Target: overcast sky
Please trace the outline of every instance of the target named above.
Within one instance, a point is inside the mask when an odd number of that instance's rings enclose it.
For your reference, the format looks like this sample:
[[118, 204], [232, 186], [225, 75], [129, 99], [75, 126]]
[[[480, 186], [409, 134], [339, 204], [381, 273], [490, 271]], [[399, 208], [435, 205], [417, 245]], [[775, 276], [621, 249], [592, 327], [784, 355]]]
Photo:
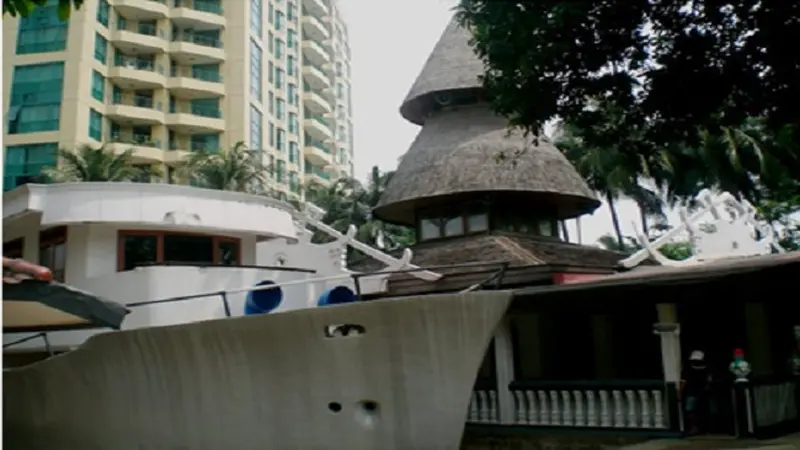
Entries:
[[[377, 165], [383, 170], [395, 170], [399, 157], [407, 150], [420, 128], [407, 122], [399, 114], [399, 106], [419, 73], [429, 54], [452, 16], [452, 7], [458, 2], [450, 0], [337, 0], [348, 24], [352, 57], [352, 89], [354, 116], [355, 171], [358, 178], [364, 179], [372, 166]], [[594, 244], [600, 236], [612, 231], [609, 210], [605, 204], [590, 216], [584, 216], [581, 220], [583, 243]], [[635, 204], [627, 199], [618, 204], [623, 231], [627, 235], [635, 235], [634, 220], [638, 225], [638, 213]], [[571, 240], [576, 241], [575, 224], [571, 223]]]

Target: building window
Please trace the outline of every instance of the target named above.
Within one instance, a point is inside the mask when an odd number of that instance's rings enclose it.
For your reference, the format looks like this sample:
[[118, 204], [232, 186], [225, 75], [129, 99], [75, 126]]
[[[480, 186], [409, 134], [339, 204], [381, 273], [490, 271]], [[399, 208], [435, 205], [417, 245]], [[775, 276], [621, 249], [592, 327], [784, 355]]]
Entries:
[[271, 90], [268, 95], [268, 113], [274, 115], [275, 111], [275, 98], [274, 94]]
[[282, 60], [284, 55], [284, 45], [285, 47], [284, 41], [280, 39], [276, 39], [275, 42], [275, 58], [279, 60]]
[[466, 234], [487, 231], [489, 227], [488, 213], [484, 212], [471, 212], [463, 213], [458, 211], [448, 214], [433, 214], [425, 216], [419, 221], [418, 228], [419, 241], [435, 239], [445, 237], [450, 237], [461, 236]]
[[275, 10], [273, 5], [272, 2], [270, 2], [268, 8], [268, 22], [269, 24], [273, 24], [274, 22], [274, 16]]
[[275, 126], [274, 124], [270, 122], [269, 124], [268, 133], [269, 144], [271, 147], [275, 147]]
[[93, 109], [89, 109], [89, 136], [93, 139], [98, 141], [102, 141], [102, 130], [103, 116], [98, 112]]
[[251, 104], [250, 109], [250, 149], [257, 150], [263, 150], [262, 133], [262, 127], [263, 115], [255, 106]]
[[283, 12], [279, 11], [275, 11], [275, 18], [274, 25], [276, 30], [281, 30], [283, 27], [285, 16]]
[[92, 97], [101, 102], [102, 104], [104, 101], [105, 79], [97, 70], [93, 70], [92, 75], [92, 83], [91, 87]]
[[291, 1], [289, 1], [287, 5], [287, 20], [290, 22], [296, 22], [298, 17], [297, 12], [297, 7], [295, 3]]
[[289, 172], [289, 181], [290, 191], [294, 193], [300, 193], [300, 187], [299, 176], [297, 172], [293, 171]]
[[270, 55], [274, 54], [274, 34], [271, 32], [268, 33], [267, 43], [268, 47], [268, 51]]
[[281, 121], [285, 120], [285, 101], [282, 99], [278, 98], [276, 101], [276, 111], [275, 115], [277, 119]]
[[209, 265], [227, 266], [240, 265], [241, 261], [240, 249], [242, 244], [239, 239], [226, 237], [183, 233], [172, 233], [153, 231], [120, 231], [118, 239], [118, 271], [126, 271], [139, 267], [157, 264], [192, 265], [204, 266]]
[[285, 151], [286, 133], [284, 132], [286, 131], [281, 128], [277, 128], [276, 145], [277, 150], [281, 151], [281, 152]]
[[297, 32], [293, 29], [289, 29], [287, 32], [287, 37], [286, 46], [289, 50], [295, 48], [297, 41]]
[[64, 51], [66, 49], [68, 32], [68, 21], [61, 21], [58, 17], [58, 6], [57, 2], [50, 1], [45, 6], [36, 6], [28, 16], [20, 19], [16, 50], [17, 54], [29, 54]]
[[63, 62], [15, 66], [11, 88], [11, 96], [7, 118], [8, 122], [7, 126], [8, 134], [18, 134], [47, 131], [55, 131], [59, 129], [60, 109], [63, 86], [64, 66]]
[[59, 227], [52, 229], [41, 231], [39, 239], [40, 244], [39, 259], [39, 265], [49, 268], [53, 275], [54, 281], [64, 282], [65, 278], [67, 231], [66, 227]]
[[291, 105], [299, 105], [299, 96], [298, 92], [297, 85], [291, 83], [287, 83], [287, 89], [288, 103]]
[[275, 174], [277, 182], [282, 184], [286, 182], [285, 176], [286, 174], [286, 162], [283, 160], [278, 160], [276, 165], [276, 169]]
[[284, 72], [281, 68], [276, 68], [275, 71], [275, 85], [277, 89], [283, 90], [284, 88]]
[[57, 165], [58, 152], [58, 143], [42, 143], [38, 144], [11, 146], [7, 147], [5, 152], [3, 178], [4, 176], [4, 190], [10, 190], [27, 183], [36, 181], [44, 168], [49, 167], [53, 167]]
[[286, 66], [288, 75], [293, 77], [297, 75], [297, 69], [295, 61], [295, 57], [292, 55], [288, 55], [287, 58], [287, 64]]
[[255, 97], [260, 103], [262, 100], [262, 82], [261, 78], [262, 66], [262, 60], [263, 52], [260, 46], [255, 41], [251, 39], [250, 52], [250, 91], [252, 96]]
[[300, 154], [298, 142], [292, 141], [289, 144], [289, 162], [295, 164], [299, 164], [300, 160]]
[[100, 34], [96, 34], [95, 40], [94, 53], [94, 58], [105, 65], [107, 63], [108, 47], [108, 43], [106, 39], [102, 36]]
[[109, 4], [106, 0], [99, 0], [98, 4], [97, 13], [97, 21], [102, 24], [106, 27], [108, 27], [109, 21], [109, 13], [110, 9]]
[[194, 152], [201, 151], [211, 153], [217, 153], [220, 149], [220, 134], [193, 134], [190, 139], [190, 150]]
[[257, 36], [262, 36], [262, 4], [261, 0], [251, 0], [250, 4], [251, 8], [251, 33]]
[[299, 134], [299, 124], [297, 116], [297, 114], [293, 113], [289, 113], [288, 118], [288, 127], [289, 133], [296, 135]]
[[271, 61], [269, 62], [268, 63], [268, 70], [267, 68], [268, 82], [271, 84], [275, 83], [274, 82], [274, 73], [275, 69], [274, 65]]

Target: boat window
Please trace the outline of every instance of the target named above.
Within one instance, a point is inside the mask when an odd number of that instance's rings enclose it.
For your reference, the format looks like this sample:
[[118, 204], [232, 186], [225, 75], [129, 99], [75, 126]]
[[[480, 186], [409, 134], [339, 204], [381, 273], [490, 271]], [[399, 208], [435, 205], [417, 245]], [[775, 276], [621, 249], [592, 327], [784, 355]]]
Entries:
[[214, 262], [214, 248], [213, 237], [209, 236], [189, 235], [164, 235], [164, 262], [182, 264], [209, 264]]
[[40, 240], [39, 265], [49, 268], [53, 275], [53, 280], [62, 282], [65, 281], [67, 233], [66, 227], [60, 227], [46, 230], [40, 233]]
[[227, 266], [236, 265], [240, 259], [239, 254], [239, 241], [223, 239], [219, 239], [217, 245], [217, 250], [219, 257], [219, 264]]
[[13, 240], [3, 243], [3, 256], [9, 258], [23, 258], [24, 248], [24, 238], [18, 238]]
[[241, 244], [239, 239], [227, 237], [186, 233], [174, 233], [138, 231], [121, 231], [119, 240], [118, 271], [132, 270], [137, 267], [159, 264], [182, 265], [219, 265], [232, 266], [241, 264]]
[[123, 261], [121, 270], [131, 270], [138, 266], [143, 266], [156, 263], [158, 259], [157, 257], [158, 235], [127, 235], [122, 237], [122, 245]]

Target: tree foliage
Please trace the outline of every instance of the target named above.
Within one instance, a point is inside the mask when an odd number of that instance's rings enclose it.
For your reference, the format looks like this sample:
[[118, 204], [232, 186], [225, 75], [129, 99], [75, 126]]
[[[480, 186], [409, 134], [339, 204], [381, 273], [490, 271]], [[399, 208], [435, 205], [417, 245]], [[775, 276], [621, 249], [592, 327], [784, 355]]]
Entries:
[[[340, 232], [345, 233], [351, 224], [357, 227], [357, 239], [369, 245], [380, 247], [390, 251], [414, 245], [414, 229], [385, 223], [376, 219], [371, 215], [371, 211], [377, 204], [394, 172], [382, 172], [375, 166], [366, 185], [353, 178], [342, 178], [328, 186], [312, 185], [306, 192], [306, 199], [324, 209], [326, 213], [322, 221]], [[351, 265], [365, 256], [349, 249], [348, 260]], [[313, 239], [318, 242], [326, 238], [321, 233], [317, 233]]]
[[117, 182], [145, 180], [162, 175], [160, 171], [151, 166], [139, 165], [134, 164], [134, 151], [130, 149], [118, 154], [104, 147], [94, 148], [90, 146], [84, 146], [76, 150], [64, 149], [59, 150], [60, 166], [46, 168], [42, 171], [43, 181], [56, 183], [65, 182]]
[[[23, 17], [28, 17], [35, 8], [44, 6], [56, 0], [3, 0], [3, 16], [9, 15], [13, 17], [19, 16]], [[67, 20], [70, 16], [73, 8], [78, 10], [83, 4], [85, 0], [57, 0], [58, 7], [57, 9], [58, 15], [61, 20]]]
[[180, 167], [179, 174], [194, 185], [203, 188], [259, 194], [269, 193], [268, 176], [272, 168], [263, 163], [261, 152], [249, 150], [243, 142], [238, 142], [228, 150], [202, 151], [193, 153]]
[[[796, 106], [800, 98], [800, 53], [793, 48], [800, 39], [800, 2], [781, 0], [599, 0], [534, 0], [524, 1], [460, 0], [459, 19], [473, 31], [473, 47], [488, 67], [482, 82], [496, 110], [527, 130], [538, 135], [548, 120], [559, 118], [585, 129], [603, 124], [604, 132], [590, 137], [592, 146], [616, 149], [654, 162], [665, 149], [679, 154], [681, 147], [696, 147], [704, 135], [725, 140], [727, 130], [739, 128], [752, 117], [763, 118], [771, 134], [793, 144], [772, 155], [795, 178], [800, 178], [800, 159], [797, 144], [800, 133], [800, 110]], [[592, 108], [592, 102], [599, 100], [613, 105], [623, 112], [614, 123], [607, 121], [601, 108]]]

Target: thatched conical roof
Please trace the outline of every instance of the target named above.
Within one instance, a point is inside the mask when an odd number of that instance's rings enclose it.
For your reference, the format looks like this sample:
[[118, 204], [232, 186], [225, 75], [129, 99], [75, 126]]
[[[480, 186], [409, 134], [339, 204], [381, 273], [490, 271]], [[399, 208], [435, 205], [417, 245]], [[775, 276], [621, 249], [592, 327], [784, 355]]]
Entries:
[[[569, 218], [593, 211], [600, 204], [586, 184], [559, 150], [543, 139], [536, 145], [520, 132], [509, 133], [506, 120], [498, 116], [485, 104], [436, 113], [427, 118], [425, 124], [402, 161], [373, 212], [380, 219], [392, 223], [415, 225], [415, 212], [419, 208], [446, 204], [466, 195], [509, 193], [525, 194], [530, 207], [538, 208], [546, 205], [554, 210], [560, 218]], [[510, 155], [521, 152], [518, 158], [499, 163], [495, 156], [500, 152]]]
[[406, 120], [421, 126], [435, 103], [434, 95], [445, 91], [472, 90], [479, 91], [482, 85], [478, 78], [484, 71], [484, 65], [469, 45], [470, 33], [460, 25], [454, 17], [447, 27], [432, 51], [421, 72], [406, 97], [400, 109], [401, 114]]

